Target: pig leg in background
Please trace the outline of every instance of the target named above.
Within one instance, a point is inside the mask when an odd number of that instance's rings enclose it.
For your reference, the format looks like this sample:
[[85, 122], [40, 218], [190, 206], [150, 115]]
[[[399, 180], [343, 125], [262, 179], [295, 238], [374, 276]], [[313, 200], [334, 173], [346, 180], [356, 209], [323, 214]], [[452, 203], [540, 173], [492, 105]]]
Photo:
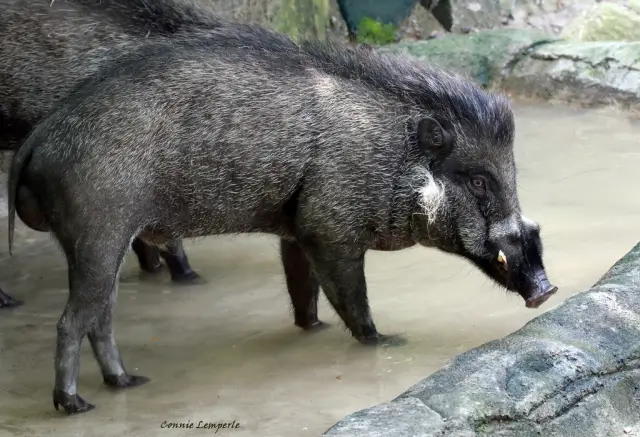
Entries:
[[142, 270], [149, 273], [156, 273], [162, 269], [162, 265], [160, 255], [164, 259], [170, 272], [173, 281], [182, 283], [191, 282], [199, 279], [199, 275], [192, 270], [189, 264], [188, 259], [182, 245], [181, 240], [175, 240], [168, 243], [165, 248], [161, 248], [150, 245], [137, 238], [132, 242], [132, 248], [137, 257]]
[[141, 269], [146, 272], [151, 273], [155, 273], [159, 271], [163, 268], [157, 248], [146, 243], [138, 238], [135, 238], [131, 246], [136, 255]]
[[280, 252], [285, 274], [287, 286], [294, 312], [294, 321], [295, 325], [305, 330], [317, 330], [328, 326], [325, 322], [319, 321], [317, 313], [317, 304], [319, 293], [319, 286], [311, 267], [311, 265], [301, 247], [296, 241], [284, 239], [280, 239]]
[[364, 345], [401, 345], [407, 342], [399, 335], [383, 335], [378, 332], [373, 321], [368, 303], [364, 264], [365, 256], [365, 251], [347, 252], [341, 247], [313, 244], [305, 248], [311, 260], [319, 282], [327, 298], [355, 339]]
[[10, 296], [5, 293], [0, 289], [0, 308], [7, 308], [16, 307], [22, 305], [23, 303], [22, 301], [16, 300]]
[[[89, 334], [92, 348], [102, 370], [105, 383], [121, 387], [132, 387], [147, 381], [147, 378], [128, 375], [124, 369], [114, 338], [111, 323], [117, 291], [120, 266], [127, 251], [129, 239], [122, 240], [121, 235], [111, 234], [80, 240], [71, 238], [63, 242], [69, 269], [69, 283], [70, 287], [68, 300], [57, 326], [57, 343], [55, 363], [55, 388], [53, 392], [53, 402], [56, 409], [61, 405], [68, 415], [91, 411], [95, 407], [78, 395], [77, 386], [80, 367], [80, 347], [85, 334]], [[114, 242], [120, 240], [120, 247], [114, 248]], [[85, 243], [74, 244], [74, 240]]]
[[164, 247], [158, 247], [160, 254], [165, 261], [170, 271], [173, 282], [184, 282], [182, 283], [192, 282], [200, 278], [198, 274], [192, 270], [189, 264], [188, 259], [184, 250], [181, 239], [169, 240]]

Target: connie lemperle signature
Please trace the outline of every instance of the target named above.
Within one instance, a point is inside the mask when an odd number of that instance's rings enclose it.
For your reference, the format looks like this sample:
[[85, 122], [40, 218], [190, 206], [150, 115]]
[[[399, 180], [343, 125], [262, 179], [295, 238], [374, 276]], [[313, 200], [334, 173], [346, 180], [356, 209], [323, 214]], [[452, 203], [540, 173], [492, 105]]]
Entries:
[[177, 422], [163, 421], [160, 426], [163, 429], [198, 429], [215, 430], [215, 433], [222, 429], [239, 429], [241, 425], [235, 419], [231, 422], [223, 422], [225, 421], [216, 422], [200, 421], [196, 422], [190, 420], [183, 422]]

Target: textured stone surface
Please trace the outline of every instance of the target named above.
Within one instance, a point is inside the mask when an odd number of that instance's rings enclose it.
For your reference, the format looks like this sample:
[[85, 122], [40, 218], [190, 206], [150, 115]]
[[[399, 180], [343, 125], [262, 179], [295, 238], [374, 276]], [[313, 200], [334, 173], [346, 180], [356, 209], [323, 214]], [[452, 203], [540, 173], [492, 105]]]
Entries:
[[598, 3], [582, 13], [570, 22], [564, 29], [561, 36], [569, 40], [578, 41], [636, 41], [640, 40], [640, 13], [637, 9], [637, 5], [628, 5], [612, 3]]
[[494, 0], [421, 0], [421, 4], [433, 14], [443, 26], [447, 30], [456, 33], [462, 32], [465, 29], [491, 29], [501, 25], [501, 11], [500, 4]]
[[334, 27], [331, 22], [331, 2], [327, 0], [198, 0], [199, 3], [213, 10], [221, 16], [243, 22], [261, 24], [296, 38], [305, 36], [310, 37], [325, 38]]
[[598, 106], [615, 105], [621, 108], [636, 109], [640, 106], [640, 42], [586, 42], [582, 43], [564, 42], [558, 42], [539, 47], [518, 61], [502, 83], [503, 88], [516, 94], [549, 100], [566, 101], [594, 107]]
[[511, 68], [511, 64], [520, 59], [536, 46], [553, 40], [541, 33], [512, 29], [497, 29], [484, 31], [466, 35], [453, 35], [443, 38], [424, 41], [398, 43], [380, 49], [405, 53], [430, 63], [462, 73], [486, 86], [491, 84], [500, 79], [505, 72]]
[[587, 107], [615, 106], [621, 109], [640, 110], [640, 42], [575, 42], [559, 40], [538, 32], [513, 29], [497, 29], [481, 31], [467, 35], [455, 35], [426, 41], [404, 42], [380, 48], [386, 50], [405, 53], [431, 64], [461, 73], [484, 86], [505, 91], [513, 95], [551, 101], [565, 102]]
[[598, 437], [631, 435], [640, 422], [640, 243], [609, 270], [591, 289], [570, 298], [557, 307], [534, 319], [519, 330], [504, 338], [487, 343], [455, 358], [440, 370], [416, 385], [391, 402], [352, 414], [324, 433], [326, 437], [442, 437], [493, 436]]
[[411, 30], [404, 33], [404, 40], [427, 38], [435, 32], [442, 35], [445, 31], [457, 34], [465, 34], [472, 30], [481, 29], [492, 29], [502, 26], [504, 11], [499, 3], [494, 0], [475, 0], [471, 1], [451, 0], [416, 0], [416, 5], [408, 19], [402, 25]]

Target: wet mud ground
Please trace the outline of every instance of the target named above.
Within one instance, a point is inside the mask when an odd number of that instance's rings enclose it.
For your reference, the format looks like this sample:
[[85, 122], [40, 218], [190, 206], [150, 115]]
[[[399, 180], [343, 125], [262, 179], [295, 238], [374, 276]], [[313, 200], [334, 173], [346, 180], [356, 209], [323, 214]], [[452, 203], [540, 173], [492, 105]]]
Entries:
[[[460, 353], [520, 328], [524, 323], [592, 284], [637, 242], [640, 231], [640, 196], [634, 194], [640, 185], [640, 124], [613, 114], [558, 107], [516, 104], [516, 155], [519, 167], [519, 188], [524, 214], [541, 223], [548, 275], [561, 290], [538, 310], [526, 309], [521, 298], [500, 290], [465, 261], [430, 249], [416, 248], [394, 253], [370, 252], [366, 264], [371, 308], [380, 332], [405, 334], [410, 344], [396, 348], [367, 349], [352, 340], [322, 295], [319, 318], [331, 324], [330, 328], [311, 335], [294, 328], [274, 238], [263, 236], [221, 236], [186, 243], [191, 263], [208, 281], [194, 286], [173, 286], [166, 271], [158, 277], [142, 278], [132, 253], [123, 268], [115, 320], [116, 337], [128, 371], [150, 377], [151, 383], [128, 391], [114, 392], [104, 386], [87, 340], [83, 344], [79, 393], [98, 408], [86, 414], [68, 417], [54, 410], [51, 399], [56, 326], [67, 296], [67, 276], [65, 260], [48, 235], [31, 232], [19, 223], [13, 258], [8, 256], [5, 219], [0, 220], [0, 285], [27, 304], [11, 311], [0, 310], [0, 436], [29, 436], [100, 437], [105, 436], [158, 437], [223, 435], [234, 436], [294, 437], [317, 436], [348, 413], [392, 399]], [[235, 422], [240, 426], [233, 429], [166, 429], [162, 423]]]

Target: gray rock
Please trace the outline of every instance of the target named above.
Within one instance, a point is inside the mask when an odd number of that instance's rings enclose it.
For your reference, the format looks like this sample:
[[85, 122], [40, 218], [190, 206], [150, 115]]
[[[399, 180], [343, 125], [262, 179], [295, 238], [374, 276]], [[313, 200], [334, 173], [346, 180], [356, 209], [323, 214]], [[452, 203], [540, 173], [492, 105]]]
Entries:
[[634, 4], [630, 5], [611, 3], [597, 3], [570, 21], [561, 34], [562, 38], [574, 41], [640, 41], [640, 11], [638, 10], [639, 2], [635, 0]]
[[486, 29], [490, 29], [501, 26], [501, 12], [500, 3], [495, 0], [421, 0], [421, 5], [431, 12], [447, 31], [458, 33], [464, 28]]
[[640, 42], [578, 42], [562, 41], [539, 32], [513, 29], [496, 29], [476, 32], [466, 35], [455, 35], [424, 41], [404, 42], [387, 46], [379, 49], [404, 53], [429, 63], [461, 73], [484, 86], [502, 90], [513, 95], [551, 101], [567, 102], [587, 107], [615, 106], [621, 109], [640, 110]]
[[383, 47], [381, 50], [404, 53], [423, 61], [449, 69], [465, 75], [484, 86], [489, 86], [500, 82], [505, 72], [510, 70], [511, 64], [523, 57], [538, 45], [547, 43], [554, 40], [541, 33], [514, 29], [497, 29], [477, 32], [466, 35], [453, 35], [426, 41], [404, 42]]
[[528, 323], [521, 329], [504, 338], [487, 343], [455, 358], [443, 368], [390, 402], [352, 414], [335, 425], [325, 433], [325, 437], [466, 437], [470, 436], [519, 437], [539, 436], [550, 437], [596, 437], [633, 435], [640, 421], [640, 243], [609, 270], [591, 289], [576, 295]]
[[430, 11], [418, 4], [413, 10], [411, 14], [402, 24], [400, 28], [400, 32], [402, 36], [402, 41], [407, 41], [429, 39], [432, 34], [444, 35], [446, 32], [443, 26], [434, 16]]
[[348, 36], [348, 28], [346, 22], [341, 14], [339, 6], [337, 0], [329, 0], [329, 27], [327, 32], [327, 36], [334, 39], [341, 40], [347, 40]]
[[574, 102], [589, 107], [615, 105], [624, 109], [637, 109], [640, 105], [640, 42], [568, 42], [564, 41], [545, 45], [536, 48], [516, 63], [502, 82], [501, 88], [518, 95], [550, 100]]

